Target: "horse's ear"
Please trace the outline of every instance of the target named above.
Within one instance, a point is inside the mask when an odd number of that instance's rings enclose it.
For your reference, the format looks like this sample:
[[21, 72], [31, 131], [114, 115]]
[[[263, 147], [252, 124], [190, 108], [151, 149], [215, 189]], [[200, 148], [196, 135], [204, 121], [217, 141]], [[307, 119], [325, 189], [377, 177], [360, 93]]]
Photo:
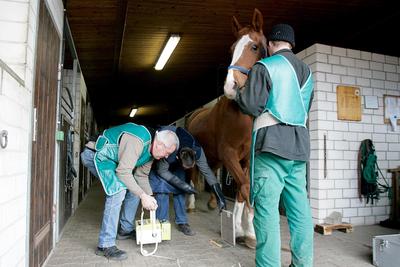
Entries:
[[238, 37], [239, 30], [242, 28], [240, 24], [234, 15], [232, 18], [232, 31], [235, 37]]
[[261, 32], [262, 34], [263, 21], [263, 17], [260, 11], [256, 8], [255, 9], [253, 15], [252, 25], [257, 32]]

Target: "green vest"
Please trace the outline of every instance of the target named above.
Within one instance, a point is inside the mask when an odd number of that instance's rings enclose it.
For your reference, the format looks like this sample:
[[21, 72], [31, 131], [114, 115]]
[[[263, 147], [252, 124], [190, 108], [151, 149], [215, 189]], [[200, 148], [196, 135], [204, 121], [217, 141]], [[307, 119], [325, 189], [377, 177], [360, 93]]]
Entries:
[[[269, 97], [264, 109], [264, 113], [268, 112], [275, 118], [282, 123], [295, 126], [306, 127], [306, 124], [311, 97], [313, 89], [313, 82], [311, 69], [309, 76], [303, 86], [300, 87], [296, 73], [293, 67], [287, 59], [281, 55], [275, 55], [258, 61], [266, 67], [271, 78], [272, 83], [272, 87], [270, 91]], [[250, 201], [252, 206], [254, 203], [254, 196], [253, 192], [254, 182], [254, 169], [255, 143], [258, 129], [254, 129], [252, 133], [250, 164]]]
[[143, 126], [137, 125], [133, 123], [127, 123], [122, 125], [110, 128], [104, 131], [102, 135], [97, 139], [95, 148], [96, 152], [94, 158], [95, 166], [106, 194], [109, 195], [113, 195], [127, 189], [127, 187], [120, 180], [117, 176], [115, 171], [118, 165], [118, 160], [119, 143], [120, 139], [123, 134], [129, 134], [136, 137], [142, 141], [143, 147], [142, 153], [136, 163], [135, 167], [143, 165], [152, 159], [150, 152], [150, 146], [152, 141], [150, 132]]
[[268, 100], [266, 104], [264, 112], [268, 111], [272, 115], [281, 122], [289, 125], [306, 127], [306, 124], [311, 97], [313, 89], [313, 81], [311, 73], [302, 87], [300, 87], [296, 73], [293, 67], [285, 57], [281, 55], [275, 55], [258, 61], [266, 67], [270, 75], [272, 82], [272, 86]]

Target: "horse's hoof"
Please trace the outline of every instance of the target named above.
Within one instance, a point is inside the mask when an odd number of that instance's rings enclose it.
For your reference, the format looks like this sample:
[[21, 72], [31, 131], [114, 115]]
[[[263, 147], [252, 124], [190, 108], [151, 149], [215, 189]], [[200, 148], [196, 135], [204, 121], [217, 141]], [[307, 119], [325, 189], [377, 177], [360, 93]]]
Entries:
[[194, 213], [195, 212], [195, 208], [187, 208], [186, 212], [187, 210], [187, 213]]
[[239, 236], [238, 238], [237, 236], [235, 240], [236, 244], [242, 245], [245, 245], [245, 237], [243, 236]]
[[245, 237], [245, 244], [248, 248], [252, 249], [256, 249], [256, 239], [251, 237]]
[[207, 206], [209, 210], [213, 210], [217, 208], [217, 206], [216, 202], [209, 202], [208, 201]]

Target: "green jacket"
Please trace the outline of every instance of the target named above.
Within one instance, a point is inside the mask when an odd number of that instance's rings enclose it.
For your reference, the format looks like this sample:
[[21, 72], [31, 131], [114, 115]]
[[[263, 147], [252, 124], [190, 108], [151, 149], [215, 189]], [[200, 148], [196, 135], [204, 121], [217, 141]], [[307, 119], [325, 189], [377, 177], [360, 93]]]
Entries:
[[150, 147], [152, 140], [150, 132], [143, 126], [132, 123], [127, 123], [122, 125], [110, 128], [104, 131], [102, 135], [97, 139], [95, 148], [96, 152], [94, 158], [95, 167], [99, 175], [100, 180], [107, 195], [113, 195], [127, 189], [127, 188], [116, 175], [116, 169], [118, 165], [119, 140], [123, 134], [129, 134], [136, 137], [142, 141], [143, 145], [142, 153], [136, 163], [135, 167], [143, 165], [152, 159], [150, 152]]
[[[288, 125], [306, 128], [308, 113], [313, 92], [313, 85], [312, 72], [310, 71], [307, 79], [302, 86], [300, 86], [296, 71], [287, 58], [280, 54], [276, 54], [270, 57], [258, 61], [268, 70], [272, 83], [270, 90], [268, 99], [265, 105], [263, 113], [268, 112], [280, 122]], [[252, 137], [250, 163], [250, 201], [252, 206], [254, 202], [254, 195], [253, 191], [254, 185], [254, 170], [255, 144], [257, 137], [258, 129], [253, 129]]]

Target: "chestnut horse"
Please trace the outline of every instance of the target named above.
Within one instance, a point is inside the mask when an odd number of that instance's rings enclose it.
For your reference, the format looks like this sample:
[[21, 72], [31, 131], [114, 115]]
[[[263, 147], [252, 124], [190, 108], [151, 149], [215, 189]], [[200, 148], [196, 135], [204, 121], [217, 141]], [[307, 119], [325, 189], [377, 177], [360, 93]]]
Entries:
[[266, 55], [266, 39], [262, 32], [263, 18], [261, 12], [255, 8], [251, 25], [242, 27], [233, 15], [232, 26], [233, 32], [237, 40], [232, 46], [232, 59], [231, 64], [228, 68], [228, 72], [224, 87], [224, 91], [226, 96], [222, 96], [212, 108], [205, 108], [197, 110], [190, 116], [186, 124], [189, 131], [198, 141], [202, 146], [205, 152], [210, 167], [215, 171], [223, 165], [233, 177], [239, 189], [236, 196], [234, 209], [236, 237], [244, 237], [245, 242], [248, 247], [255, 248], [255, 235], [252, 222], [253, 216], [253, 212], [249, 204], [249, 169], [251, 136], [253, 119], [249, 116], [242, 113], [235, 101], [229, 99], [229, 92], [235, 88], [237, 83], [246, 79], [250, 68], [259, 60]]

